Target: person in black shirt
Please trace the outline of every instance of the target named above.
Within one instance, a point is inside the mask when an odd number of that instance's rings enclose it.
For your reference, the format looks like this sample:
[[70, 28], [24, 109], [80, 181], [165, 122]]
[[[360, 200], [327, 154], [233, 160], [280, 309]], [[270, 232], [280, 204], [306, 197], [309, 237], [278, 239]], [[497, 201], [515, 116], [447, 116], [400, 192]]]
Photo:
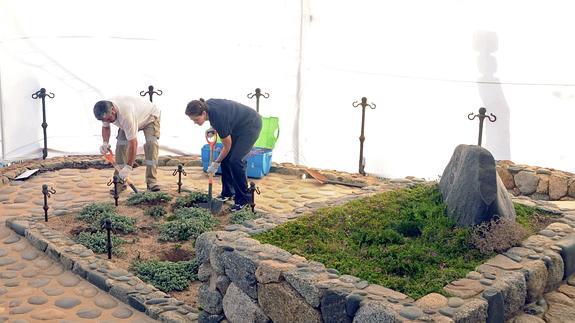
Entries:
[[211, 126], [219, 135], [223, 144], [223, 148], [216, 160], [209, 166], [207, 172], [215, 173], [221, 165], [222, 177], [222, 192], [218, 198], [224, 201], [234, 197], [235, 204], [231, 210], [239, 211], [249, 204], [250, 198], [247, 183], [246, 169], [247, 165], [246, 157], [259, 137], [262, 126], [261, 116], [253, 109], [237, 102], [223, 99], [210, 99], [206, 101], [200, 99], [189, 102], [186, 108], [185, 113], [194, 123], [201, 126], [205, 121], [209, 121]]

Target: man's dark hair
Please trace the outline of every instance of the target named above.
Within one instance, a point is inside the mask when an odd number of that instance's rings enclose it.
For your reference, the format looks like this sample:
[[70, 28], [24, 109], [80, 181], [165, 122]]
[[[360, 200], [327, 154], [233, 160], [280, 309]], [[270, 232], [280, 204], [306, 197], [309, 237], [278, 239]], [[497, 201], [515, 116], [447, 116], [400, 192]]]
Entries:
[[102, 100], [95, 103], [93, 111], [95, 116], [97, 120], [103, 120], [104, 117], [111, 112], [112, 106], [113, 106], [111, 101], [108, 101]]
[[203, 113], [202, 112], [206, 111], [207, 113], [208, 108], [207, 104], [202, 97], [198, 100], [194, 100], [188, 103], [187, 108], [186, 106], [185, 114], [188, 116], [198, 116]]

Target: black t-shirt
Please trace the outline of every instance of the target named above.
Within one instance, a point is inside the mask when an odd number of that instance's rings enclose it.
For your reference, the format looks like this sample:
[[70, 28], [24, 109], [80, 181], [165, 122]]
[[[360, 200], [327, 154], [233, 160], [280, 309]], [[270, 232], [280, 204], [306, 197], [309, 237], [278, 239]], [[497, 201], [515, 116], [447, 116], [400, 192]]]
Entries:
[[206, 101], [208, 108], [208, 117], [210, 124], [217, 132], [221, 139], [231, 135], [235, 137], [243, 134], [251, 132], [254, 126], [261, 117], [254, 109], [234, 101], [222, 99], [210, 99]]

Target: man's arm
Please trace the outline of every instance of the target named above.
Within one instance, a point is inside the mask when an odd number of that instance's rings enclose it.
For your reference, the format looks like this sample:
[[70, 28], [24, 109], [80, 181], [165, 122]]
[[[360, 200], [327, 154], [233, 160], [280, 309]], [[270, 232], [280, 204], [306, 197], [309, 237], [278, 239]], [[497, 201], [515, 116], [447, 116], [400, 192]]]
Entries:
[[111, 130], [109, 126], [108, 127], [102, 126], [102, 134], [103, 142], [104, 142], [108, 143], [110, 138]]

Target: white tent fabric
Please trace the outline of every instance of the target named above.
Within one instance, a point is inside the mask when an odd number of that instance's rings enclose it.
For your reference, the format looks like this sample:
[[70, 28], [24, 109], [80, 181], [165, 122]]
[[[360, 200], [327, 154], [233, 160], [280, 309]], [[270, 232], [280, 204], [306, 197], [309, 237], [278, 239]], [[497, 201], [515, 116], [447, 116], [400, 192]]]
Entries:
[[164, 154], [199, 154], [205, 129], [196, 126], [182, 113], [188, 101], [201, 97], [228, 98], [255, 107], [255, 101], [245, 97], [258, 86], [271, 97], [260, 101], [261, 114], [280, 117], [280, 135], [272, 160], [294, 162], [309, 166], [357, 172], [358, 168], [361, 110], [351, 105], [365, 96], [378, 107], [366, 111], [365, 146], [366, 172], [388, 177], [413, 176], [436, 178], [442, 171], [457, 143], [476, 144], [478, 121], [467, 121], [467, 115], [483, 106], [498, 117], [496, 123], [485, 122], [483, 142], [496, 159], [510, 159], [517, 162], [575, 171], [575, 152], [569, 148], [575, 100], [575, 45], [571, 40], [575, 22], [570, 16], [575, 5], [566, 0], [500, 1], [445, 1], [289, 0], [135, 1], [78, 1], [0, 0], [0, 113], [2, 161], [41, 157], [43, 143], [41, 102], [30, 97], [42, 87], [55, 94], [55, 99], [46, 99], [49, 156], [96, 153], [101, 140], [100, 125], [91, 114], [94, 102], [112, 95], [137, 95], [151, 84], [165, 93], [153, 99], [162, 110], [161, 148]]

